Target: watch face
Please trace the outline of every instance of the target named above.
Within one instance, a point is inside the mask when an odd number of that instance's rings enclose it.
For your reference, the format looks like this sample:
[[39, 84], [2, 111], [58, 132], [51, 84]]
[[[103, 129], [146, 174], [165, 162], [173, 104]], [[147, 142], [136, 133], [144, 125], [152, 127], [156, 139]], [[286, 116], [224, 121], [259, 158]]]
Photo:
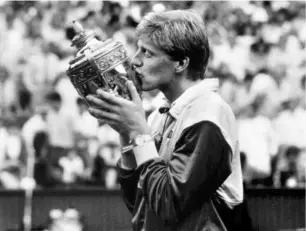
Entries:
[[142, 145], [146, 142], [151, 140], [153, 138], [149, 135], [139, 135], [135, 137], [134, 142], [136, 146], [138, 146]]
[[135, 139], [135, 144], [138, 145], [142, 145], [145, 141], [144, 137], [142, 136], [137, 136]]

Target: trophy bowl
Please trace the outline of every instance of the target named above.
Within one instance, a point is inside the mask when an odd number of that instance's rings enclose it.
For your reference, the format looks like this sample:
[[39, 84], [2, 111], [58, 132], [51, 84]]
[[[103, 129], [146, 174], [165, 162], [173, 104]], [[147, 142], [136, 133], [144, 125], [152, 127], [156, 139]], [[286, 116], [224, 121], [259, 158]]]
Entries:
[[128, 80], [133, 81], [139, 93], [140, 89], [139, 84], [137, 84], [134, 77], [135, 75], [131, 68], [130, 61], [126, 51], [121, 42], [110, 39], [102, 42], [96, 39], [93, 32], [84, 30], [82, 26], [76, 21], [72, 24], [77, 35], [72, 39], [72, 46], [75, 46], [78, 50], [76, 56], [69, 63], [69, 67], [66, 72], [76, 90], [81, 97], [88, 103], [86, 100], [86, 96], [90, 94], [96, 94], [97, 89], [102, 89], [106, 91], [111, 92], [120, 97], [130, 100], [130, 95], [126, 84]]

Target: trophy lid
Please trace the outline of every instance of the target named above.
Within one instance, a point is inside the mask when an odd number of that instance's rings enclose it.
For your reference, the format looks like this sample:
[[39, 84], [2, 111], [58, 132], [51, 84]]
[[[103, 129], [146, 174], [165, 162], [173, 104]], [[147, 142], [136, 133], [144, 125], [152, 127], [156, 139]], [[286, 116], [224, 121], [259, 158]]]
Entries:
[[[88, 63], [88, 54], [87, 57], [84, 53], [86, 49], [90, 50], [90, 55], [92, 58], [91, 65], [93, 65], [92, 61], [98, 62], [106, 56], [111, 56], [111, 54], [117, 54], [116, 50], [120, 49], [120, 53], [122, 56], [121, 58], [123, 62], [127, 58], [126, 53], [121, 43], [112, 39], [108, 39], [105, 41], [101, 41], [95, 38], [95, 34], [93, 31], [85, 30], [81, 24], [77, 21], [73, 21], [73, 28], [76, 33], [72, 41], [71, 46], [75, 46], [78, 50], [78, 51], [74, 59], [69, 62], [70, 67], [69, 67], [68, 71], [75, 70], [81, 68]], [[114, 63], [110, 60], [106, 60], [100, 64], [102, 65], [100, 69], [108, 68], [104, 65], [102, 63], [110, 63], [108, 64]], [[106, 66], [110, 67], [109, 65]]]
[[73, 21], [73, 25], [72, 25], [75, 32], [76, 32], [76, 36], [73, 38], [71, 46], [76, 46], [79, 50], [86, 46], [89, 42], [95, 38], [95, 34], [93, 31], [89, 31], [85, 30], [84, 29], [81, 24], [77, 21]]

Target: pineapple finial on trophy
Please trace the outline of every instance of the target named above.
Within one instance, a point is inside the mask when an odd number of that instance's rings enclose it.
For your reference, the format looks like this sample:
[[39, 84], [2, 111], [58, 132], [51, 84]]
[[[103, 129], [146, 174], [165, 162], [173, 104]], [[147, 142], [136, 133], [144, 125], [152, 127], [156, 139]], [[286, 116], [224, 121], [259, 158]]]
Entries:
[[72, 23], [73, 28], [76, 33], [79, 34], [83, 32], [84, 30], [83, 26], [77, 21], [75, 19]]
[[73, 38], [71, 46], [73, 46], [77, 47], [78, 50], [80, 50], [91, 42], [92, 44], [93, 42], [95, 43], [97, 42], [95, 38], [95, 33], [92, 31], [90, 31], [84, 30], [83, 26], [77, 21], [74, 20], [72, 23], [72, 26], [76, 34], [77, 35]]

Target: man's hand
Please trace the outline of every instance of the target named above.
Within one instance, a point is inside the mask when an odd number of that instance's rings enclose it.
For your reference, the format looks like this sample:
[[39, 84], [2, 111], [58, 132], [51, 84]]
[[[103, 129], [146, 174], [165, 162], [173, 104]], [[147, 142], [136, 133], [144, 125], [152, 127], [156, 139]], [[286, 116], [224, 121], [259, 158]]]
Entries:
[[98, 119], [106, 122], [121, 134], [121, 135], [126, 134], [129, 139], [133, 139], [137, 134], [150, 134], [150, 130], [146, 120], [145, 113], [144, 109], [143, 109], [141, 100], [135, 87], [132, 81], [128, 81], [127, 85], [131, 96], [131, 101], [118, 97], [111, 93], [104, 91], [101, 89], [96, 90], [97, 95], [90, 95], [86, 97], [86, 98], [90, 104], [89, 113]]

